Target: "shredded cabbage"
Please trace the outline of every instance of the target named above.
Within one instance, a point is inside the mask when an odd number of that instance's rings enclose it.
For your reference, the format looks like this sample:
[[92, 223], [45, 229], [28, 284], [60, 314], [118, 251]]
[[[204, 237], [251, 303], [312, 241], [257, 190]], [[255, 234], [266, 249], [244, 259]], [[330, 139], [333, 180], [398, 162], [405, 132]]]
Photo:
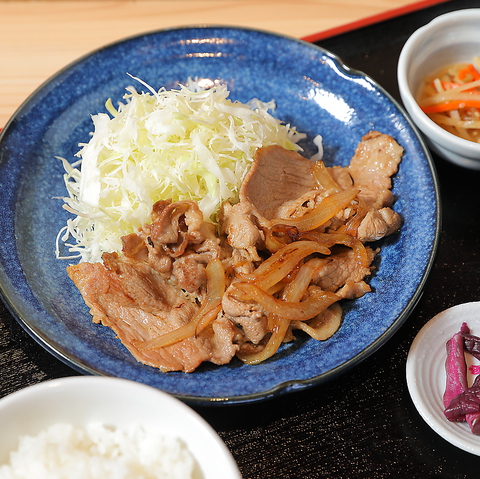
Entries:
[[[206, 220], [215, 223], [221, 205], [224, 201], [237, 202], [241, 183], [253, 160], [255, 152], [259, 147], [276, 144], [291, 150], [301, 150], [297, 142], [306, 136], [272, 116], [275, 105], [273, 101], [265, 103], [253, 98], [248, 104], [230, 101], [227, 86], [215, 82], [207, 89], [200, 89], [198, 81], [191, 81], [177, 89], [156, 91], [140, 79], [133, 77], [146, 88], [147, 92], [138, 92], [132, 85], [126, 88], [126, 93], [116, 109], [110, 99], [106, 103], [107, 112], [92, 116], [94, 130], [88, 143], [82, 143], [76, 156], [82, 160], [71, 164], [62, 158], [65, 171], [64, 180], [69, 197], [64, 198], [64, 208], [75, 215], [58, 233], [56, 253], [58, 258], [78, 258], [82, 261], [99, 262], [103, 252], [121, 252], [121, 236], [134, 232], [150, 220], [153, 204], [160, 199], [185, 200], [196, 200]], [[66, 257], [60, 251], [60, 243], [70, 252]]]

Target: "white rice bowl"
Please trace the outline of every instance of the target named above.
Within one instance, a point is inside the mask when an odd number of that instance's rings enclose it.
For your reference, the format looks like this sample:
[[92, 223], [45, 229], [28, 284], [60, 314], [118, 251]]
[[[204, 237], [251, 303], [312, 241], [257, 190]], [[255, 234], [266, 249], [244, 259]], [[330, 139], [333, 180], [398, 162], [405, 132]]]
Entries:
[[80, 376], [44, 382], [12, 394], [0, 400], [0, 479], [34, 478], [39, 479], [114, 479], [151, 479], [155, 478], [184, 479], [241, 479], [240, 473], [228, 449], [208, 423], [189, 407], [171, 396], [148, 386], [122, 379]]

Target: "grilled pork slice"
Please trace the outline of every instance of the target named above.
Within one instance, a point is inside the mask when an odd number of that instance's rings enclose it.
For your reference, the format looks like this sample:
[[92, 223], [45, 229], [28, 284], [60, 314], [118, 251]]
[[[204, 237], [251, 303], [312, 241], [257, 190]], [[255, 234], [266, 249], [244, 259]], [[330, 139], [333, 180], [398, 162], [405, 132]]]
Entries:
[[[233, 342], [239, 330], [230, 322], [220, 317], [198, 334], [162, 348], [142, 349], [143, 343], [175, 330], [188, 323], [199, 309], [198, 304], [205, 292], [205, 266], [209, 260], [220, 255], [219, 242], [210, 228], [201, 221], [202, 217], [195, 202], [159, 202], [154, 206], [153, 222], [137, 233], [123, 237], [123, 254], [105, 253], [102, 258], [103, 263], [82, 263], [68, 267], [67, 272], [81, 293], [93, 317], [93, 321], [111, 328], [130, 352], [138, 361], [165, 371], [193, 371], [204, 361], [220, 364], [229, 363], [239, 346]], [[198, 301], [190, 299], [192, 294]]]
[[391, 177], [398, 171], [398, 166], [402, 158], [404, 149], [392, 138], [388, 135], [373, 131], [363, 137], [356, 150], [347, 169], [351, 176], [355, 187], [360, 189], [358, 197], [365, 204], [368, 211], [357, 230], [357, 237], [363, 242], [373, 242], [391, 234], [399, 229], [401, 225], [401, 219], [398, 213], [390, 208], [394, 202]]
[[355, 187], [360, 189], [359, 196], [368, 204], [377, 209], [386, 206], [390, 206], [393, 202], [393, 197], [391, 192], [392, 184], [391, 178], [398, 170], [398, 166], [401, 160], [404, 150], [391, 136], [373, 131], [365, 135], [357, 147], [355, 153], [350, 162], [348, 171], [353, 179]]
[[240, 191], [240, 203], [251, 205], [252, 210], [263, 224], [267, 220], [290, 217], [295, 210], [313, 196], [319, 193], [316, 189], [316, 183], [313, 174], [313, 162], [303, 157], [299, 153], [287, 150], [277, 145], [272, 145], [258, 150], [251, 168], [245, 178]]
[[204, 361], [210, 361], [216, 364], [227, 364], [236, 353], [237, 346], [232, 343], [237, 332], [230, 321], [216, 321], [212, 328], [206, 328], [198, 335], [159, 349], [142, 350], [137, 345], [178, 328], [189, 322], [199, 307], [190, 301], [175, 287], [171, 285], [145, 263], [141, 262], [132, 262], [115, 254], [106, 254], [103, 259], [105, 263], [82, 263], [66, 268], [69, 275], [81, 293], [93, 317], [94, 323], [101, 323], [113, 330], [125, 346], [138, 361], [165, 371], [193, 371]]
[[370, 265], [375, 257], [376, 252], [370, 248], [366, 247], [366, 253], [368, 257], [368, 265], [360, 265], [353, 250], [349, 248], [341, 246], [337, 246], [333, 255], [324, 258], [318, 261], [319, 266], [313, 279], [313, 283], [317, 284], [322, 290], [336, 293], [340, 298], [356, 299], [371, 291], [370, 286], [363, 280], [372, 273]]
[[313, 162], [292, 151], [287, 150], [277, 145], [273, 145], [258, 149], [251, 167], [242, 184], [239, 194], [240, 201], [237, 205], [224, 204], [222, 214], [222, 232], [227, 235], [229, 244], [234, 248], [242, 252], [246, 260], [257, 261], [261, 260], [257, 250], [264, 248], [264, 234], [261, 228], [267, 228], [271, 226], [271, 220], [279, 218], [287, 218], [296, 212], [299, 217], [307, 211], [304, 205], [314, 206], [315, 197], [320, 193], [316, 188], [316, 183], [313, 174]]
[[[331, 193], [318, 185], [314, 172], [314, 162], [303, 157], [298, 153], [274, 145], [258, 149], [253, 164], [240, 189], [240, 202], [234, 206], [226, 204], [223, 209], [222, 225], [230, 246], [241, 251], [246, 260], [258, 261], [260, 257], [257, 251], [264, 248], [264, 229], [271, 227], [272, 220], [295, 218], [301, 217], [314, 208], [320, 200]], [[390, 136], [372, 130], [364, 136], [358, 145], [349, 165], [345, 167], [336, 166], [328, 168], [330, 175], [339, 188], [346, 190], [354, 188], [359, 190], [358, 199], [361, 203], [358, 214], [349, 232], [364, 243], [376, 241], [398, 230], [401, 225], [401, 217], [391, 207], [394, 202], [391, 177], [396, 173], [403, 154], [403, 148]], [[347, 208], [326, 225], [327, 230], [335, 231], [344, 225], [355, 212], [352, 208]]]

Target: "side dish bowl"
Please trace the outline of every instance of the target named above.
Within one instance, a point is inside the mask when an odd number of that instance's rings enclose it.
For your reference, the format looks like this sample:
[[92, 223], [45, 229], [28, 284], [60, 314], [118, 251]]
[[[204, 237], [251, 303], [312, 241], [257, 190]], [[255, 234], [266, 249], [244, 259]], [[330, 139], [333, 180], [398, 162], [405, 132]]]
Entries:
[[[466, 322], [473, 334], [478, 335], [480, 331], [480, 301], [471, 302], [458, 304], [440, 312], [426, 323], [419, 332], [412, 343], [406, 362], [406, 370], [407, 386], [413, 402], [420, 415], [431, 428], [444, 439], [459, 448], [472, 454], [480, 456], [480, 444], [478, 436], [473, 434], [466, 422], [451, 422], [446, 419], [444, 412], [443, 396], [446, 386], [446, 377], [445, 362], [447, 357], [446, 344], [460, 329], [463, 322]], [[469, 355], [468, 361], [475, 365], [479, 362]]]
[[423, 112], [416, 101], [415, 96], [421, 82], [427, 75], [449, 64], [463, 62], [471, 62], [472, 58], [479, 55], [480, 49], [480, 37], [478, 33], [480, 26], [480, 9], [468, 9], [457, 11], [439, 16], [412, 34], [405, 44], [399, 58], [397, 74], [400, 94], [405, 107], [417, 126], [426, 137], [427, 142], [432, 150], [445, 159], [461, 166], [474, 169], [480, 169], [480, 144], [456, 136], [440, 127]]
[[166, 436], [176, 438], [184, 443], [196, 461], [196, 479], [212, 479], [221, 477], [227, 479], [240, 479], [240, 474], [234, 460], [226, 446], [210, 425], [192, 409], [174, 397], [148, 386], [124, 379], [97, 377], [78, 376], [46, 381], [11, 394], [0, 400], [0, 465], [8, 463], [10, 451], [17, 450], [19, 438], [26, 435], [35, 436], [55, 424], [62, 423], [78, 428], [83, 428], [92, 423], [100, 423], [108, 427], [125, 428], [132, 424], [136, 424], [153, 429]]

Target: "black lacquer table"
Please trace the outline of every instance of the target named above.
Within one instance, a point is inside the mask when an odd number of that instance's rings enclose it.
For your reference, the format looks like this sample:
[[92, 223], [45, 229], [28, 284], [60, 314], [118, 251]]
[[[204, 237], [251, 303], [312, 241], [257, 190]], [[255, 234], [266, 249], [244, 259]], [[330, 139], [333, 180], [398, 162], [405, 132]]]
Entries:
[[[433, 155], [439, 181], [442, 210], [442, 230], [436, 259], [420, 300], [410, 316], [395, 335], [375, 353], [349, 371], [327, 383], [304, 390], [253, 404], [194, 407], [218, 432], [232, 452], [245, 479], [296, 478], [423, 478], [480, 478], [480, 457], [465, 452], [451, 445], [439, 436], [422, 420], [410, 398], [406, 384], [405, 367], [408, 350], [416, 334], [426, 322], [439, 312], [458, 303], [480, 300], [480, 171], [467, 170], [449, 163]], [[480, 1], [453, 0], [316, 42], [320, 46], [338, 55], [351, 67], [367, 73], [400, 102], [396, 74], [397, 61], [402, 46], [413, 31], [440, 14], [462, 8], [480, 7]], [[80, 374], [46, 351], [24, 331], [0, 302], [0, 397], [41, 381]]]

